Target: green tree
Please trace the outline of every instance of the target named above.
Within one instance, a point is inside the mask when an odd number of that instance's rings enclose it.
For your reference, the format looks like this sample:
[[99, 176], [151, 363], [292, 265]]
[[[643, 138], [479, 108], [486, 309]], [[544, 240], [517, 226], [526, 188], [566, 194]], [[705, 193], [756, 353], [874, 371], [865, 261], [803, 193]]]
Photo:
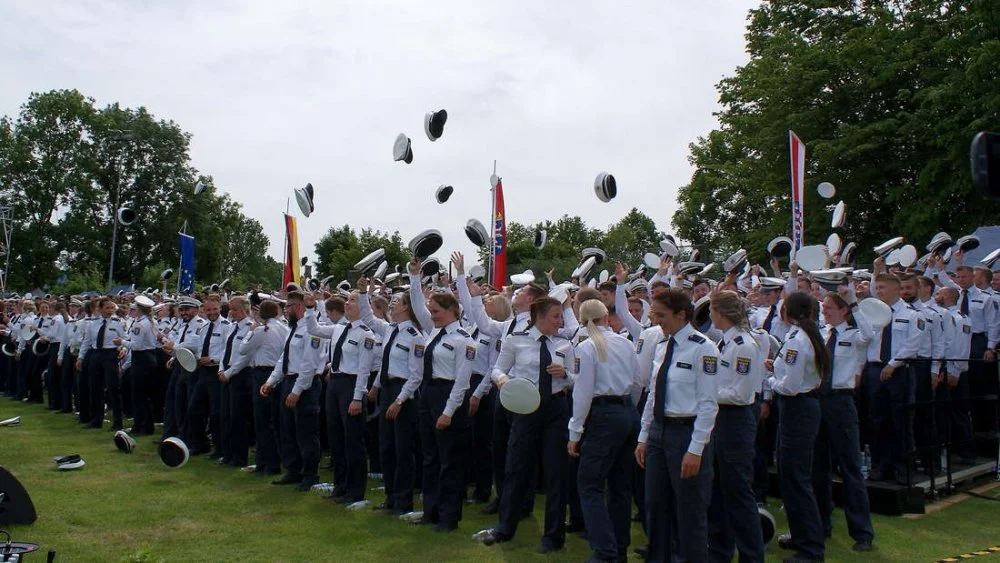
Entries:
[[[31, 94], [17, 118], [0, 117], [0, 203], [13, 207], [14, 239], [9, 286], [15, 288], [52, 284], [62, 270], [69, 274], [108, 269], [116, 204], [133, 209], [139, 217], [133, 225], [119, 225], [114, 270], [115, 283], [144, 285], [150, 265], [177, 264], [178, 258], [177, 234], [184, 222], [197, 241], [197, 278], [216, 281], [237, 275], [248, 283], [262, 281], [274, 263], [265, 254], [269, 242], [258, 222], [244, 215], [241, 205], [215, 189], [211, 177], [198, 175], [191, 165], [189, 151], [190, 135], [172, 121], [157, 119], [145, 108], [123, 108], [116, 104], [97, 109], [94, 100], [73, 89]], [[210, 187], [195, 197], [192, 189], [199, 178]]]
[[[807, 144], [806, 243], [823, 243], [831, 229], [826, 205], [843, 199], [848, 207], [848, 222], [841, 237], [859, 243], [862, 260], [871, 256], [870, 248], [891, 236], [902, 235], [920, 248], [939, 229], [961, 235], [986, 222], [994, 222], [998, 206], [973, 192], [967, 163], [969, 142], [976, 131], [1000, 128], [1000, 100], [995, 63], [1000, 53], [1000, 14], [994, 1], [878, 0], [865, 2], [802, 0], [773, 0], [751, 11], [746, 36], [750, 61], [717, 85], [723, 108], [717, 115], [721, 126], [691, 145], [690, 161], [696, 168], [690, 183], [679, 190], [680, 208], [672, 219], [679, 235], [695, 244], [717, 250], [745, 247], [754, 260], [762, 260], [766, 240], [790, 231], [790, 190], [787, 131], [794, 130]], [[833, 202], [820, 201], [814, 190], [820, 180], [835, 183], [838, 195]]]
[[338, 228], [331, 228], [314, 246], [316, 270], [315, 278], [322, 278], [333, 275], [335, 279], [333, 283], [348, 278], [348, 272], [352, 271], [355, 264], [370, 253], [380, 248], [384, 249], [390, 273], [399, 265], [403, 272], [410, 256], [405, 244], [397, 231], [390, 234], [366, 228], [357, 233], [348, 224]]

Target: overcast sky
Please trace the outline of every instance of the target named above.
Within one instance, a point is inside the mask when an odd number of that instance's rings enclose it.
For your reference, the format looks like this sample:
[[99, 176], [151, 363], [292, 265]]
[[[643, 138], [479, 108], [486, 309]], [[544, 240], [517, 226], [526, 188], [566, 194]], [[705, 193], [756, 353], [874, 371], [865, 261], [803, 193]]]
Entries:
[[[316, 213], [299, 221], [300, 254], [312, 257], [314, 243], [333, 225], [399, 230], [405, 241], [427, 227], [442, 230], [446, 249], [473, 250], [462, 229], [471, 216], [489, 225], [489, 179], [494, 159], [504, 184], [508, 220], [529, 223], [569, 213], [603, 229], [635, 206], [655, 219], [658, 228], [671, 233], [677, 188], [690, 180], [687, 145], [716, 126], [717, 82], [747, 60], [743, 37], [747, 11], [759, 2], [746, 0], [637, 1], [626, 7], [616, 2], [461, 1], [361, 2], [185, 1], [162, 2], [54, 1], [0, 3], [0, 21], [5, 29], [0, 113], [14, 116], [30, 92], [75, 87], [102, 106], [117, 101], [128, 107], [146, 106], [157, 118], [173, 120], [192, 135], [192, 163], [262, 223], [271, 241], [270, 254], [281, 260], [282, 212], [293, 189], [311, 181], [316, 190]], [[610, 171], [618, 180], [619, 196], [607, 205], [594, 197], [592, 182], [599, 171]], [[432, 144], [423, 133], [423, 114], [442, 107], [450, 113], [443, 137]], [[413, 139], [414, 161], [409, 165], [392, 161], [393, 139], [402, 131]], [[445, 206], [434, 202], [434, 190], [442, 183], [456, 187]]]

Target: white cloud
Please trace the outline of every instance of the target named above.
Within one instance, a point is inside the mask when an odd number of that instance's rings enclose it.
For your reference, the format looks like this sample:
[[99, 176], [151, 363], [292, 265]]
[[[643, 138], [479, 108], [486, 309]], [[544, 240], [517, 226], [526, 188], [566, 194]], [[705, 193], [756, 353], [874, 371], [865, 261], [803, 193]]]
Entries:
[[[7, 24], [1, 68], [7, 87], [0, 91], [0, 113], [15, 114], [30, 92], [73, 87], [105, 104], [144, 105], [159, 118], [172, 119], [192, 135], [193, 164], [244, 205], [247, 213], [261, 221], [272, 241], [270, 253], [281, 259], [282, 211], [292, 189], [311, 181], [317, 190], [317, 213], [300, 221], [300, 252], [311, 257], [314, 244], [330, 226], [346, 224], [400, 231], [405, 239], [431, 226], [443, 231], [447, 249], [473, 250], [462, 232], [467, 219], [474, 216], [489, 224], [489, 178], [494, 158], [504, 179], [508, 220], [528, 223], [569, 213], [603, 228], [635, 206], [656, 219], [659, 228], [670, 232], [677, 188], [691, 178], [686, 145], [717, 125], [712, 115], [718, 108], [714, 85], [746, 60], [743, 42], [746, 11], [758, 3], [749, 0], [643, 1], [624, 6], [606, 2], [353, 2], [303, 2], [11, 2], [0, 5], [0, 20]], [[450, 117], [442, 139], [431, 144], [421, 130], [425, 111], [446, 107]], [[601, 170], [611, 171], [619, 181], [619, 197], [609, 204], [599, 203], [590, 186]], [[391, 161], [392, 140], [401, 131], [413, 138], [415, 158], [410, 166]], [[455, 185], [456, 193], [446, 205], [436, 205], [432, 194], [440, 183]]]

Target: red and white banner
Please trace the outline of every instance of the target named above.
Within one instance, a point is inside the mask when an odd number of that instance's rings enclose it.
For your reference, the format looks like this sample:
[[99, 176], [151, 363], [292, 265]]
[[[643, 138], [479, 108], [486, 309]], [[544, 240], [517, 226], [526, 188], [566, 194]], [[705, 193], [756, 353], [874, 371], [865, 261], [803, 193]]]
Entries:
[[496, 288], [502, 288], [506, 282], [507, 272], [507, 266], [506, 262], [507, 256], [506, 227], [503, 191], [501, 179], [497, 178], [494, 191], [493, 243], [493, 260], [492, 285]]
[[796, 251], [804, 245], [804, 191], [805, 157], [806, 149], [805, 145], [793, 131], [789, 130], [790, 165], [791, 173], [792, 201], [792, 235], [793, 247]]

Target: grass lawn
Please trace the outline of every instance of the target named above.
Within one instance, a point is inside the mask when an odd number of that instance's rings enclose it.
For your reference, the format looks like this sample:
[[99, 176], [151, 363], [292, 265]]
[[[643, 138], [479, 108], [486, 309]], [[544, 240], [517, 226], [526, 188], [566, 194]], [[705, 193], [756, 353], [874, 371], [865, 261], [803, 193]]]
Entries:
[[[457, 532], [441, 534], [366, 510], [352, 513], [315, 493], [298, 493], [290, 488], [271, 486], [267, 480], [195, 458], [182, 468], [171, 471], [160, 464], [150, 437], [141, 437], [136, 452], [128, 456], [115, 450], [110, 431], [79, 429], [69, 416], [52, 414], [40, 405], [28, 405], [0, 399], [0, 419], [21, 414], [21, 426], [0, 428], [0, 463], [22, 480], [40, 514], [36, 524], [10, 529], [15, 541], [29, 541], [58, 552], [57, 561], [519, 561], [584, 561], [590, 553], [584, 540], [572, 536], [565, 550], [548, 557], [534, 553], [540, 537], [543, 501], [536, 502], [536, 516], [523, 522], [513, 543], [487, 548], [469, 539], [472, 532], [493, 525], [496, 518], [480, 515], [478, 504], [468, 508]], [[834, 538], [827, 542], [827, 561], [930, 561], [996, 545], [1000, 540], [996, 525], [1000, 505], [982, 499], [971, 499], [918, 519], [875, 517], [876, 550], [862, 558], [854, 555], [841, 512], [836, 513]], [[57, 472], [52, 455], [80, 453], [88, 465], [79, 471]], [[785, 554], [773, 544], [768, 551], [768, 560], [780, 560]], [[645, 543], [637, 525], [633, 532], [633, 543]], [[381, 493], [370, 492], [372, 503], [382, 502]], [[784, 529], [783, 514], [776, 510], [780, 528]], [[321, 471], [321, 479], [330, 479], [329, 471]], [[44, 561], [44, 553], [28, 560]]]

